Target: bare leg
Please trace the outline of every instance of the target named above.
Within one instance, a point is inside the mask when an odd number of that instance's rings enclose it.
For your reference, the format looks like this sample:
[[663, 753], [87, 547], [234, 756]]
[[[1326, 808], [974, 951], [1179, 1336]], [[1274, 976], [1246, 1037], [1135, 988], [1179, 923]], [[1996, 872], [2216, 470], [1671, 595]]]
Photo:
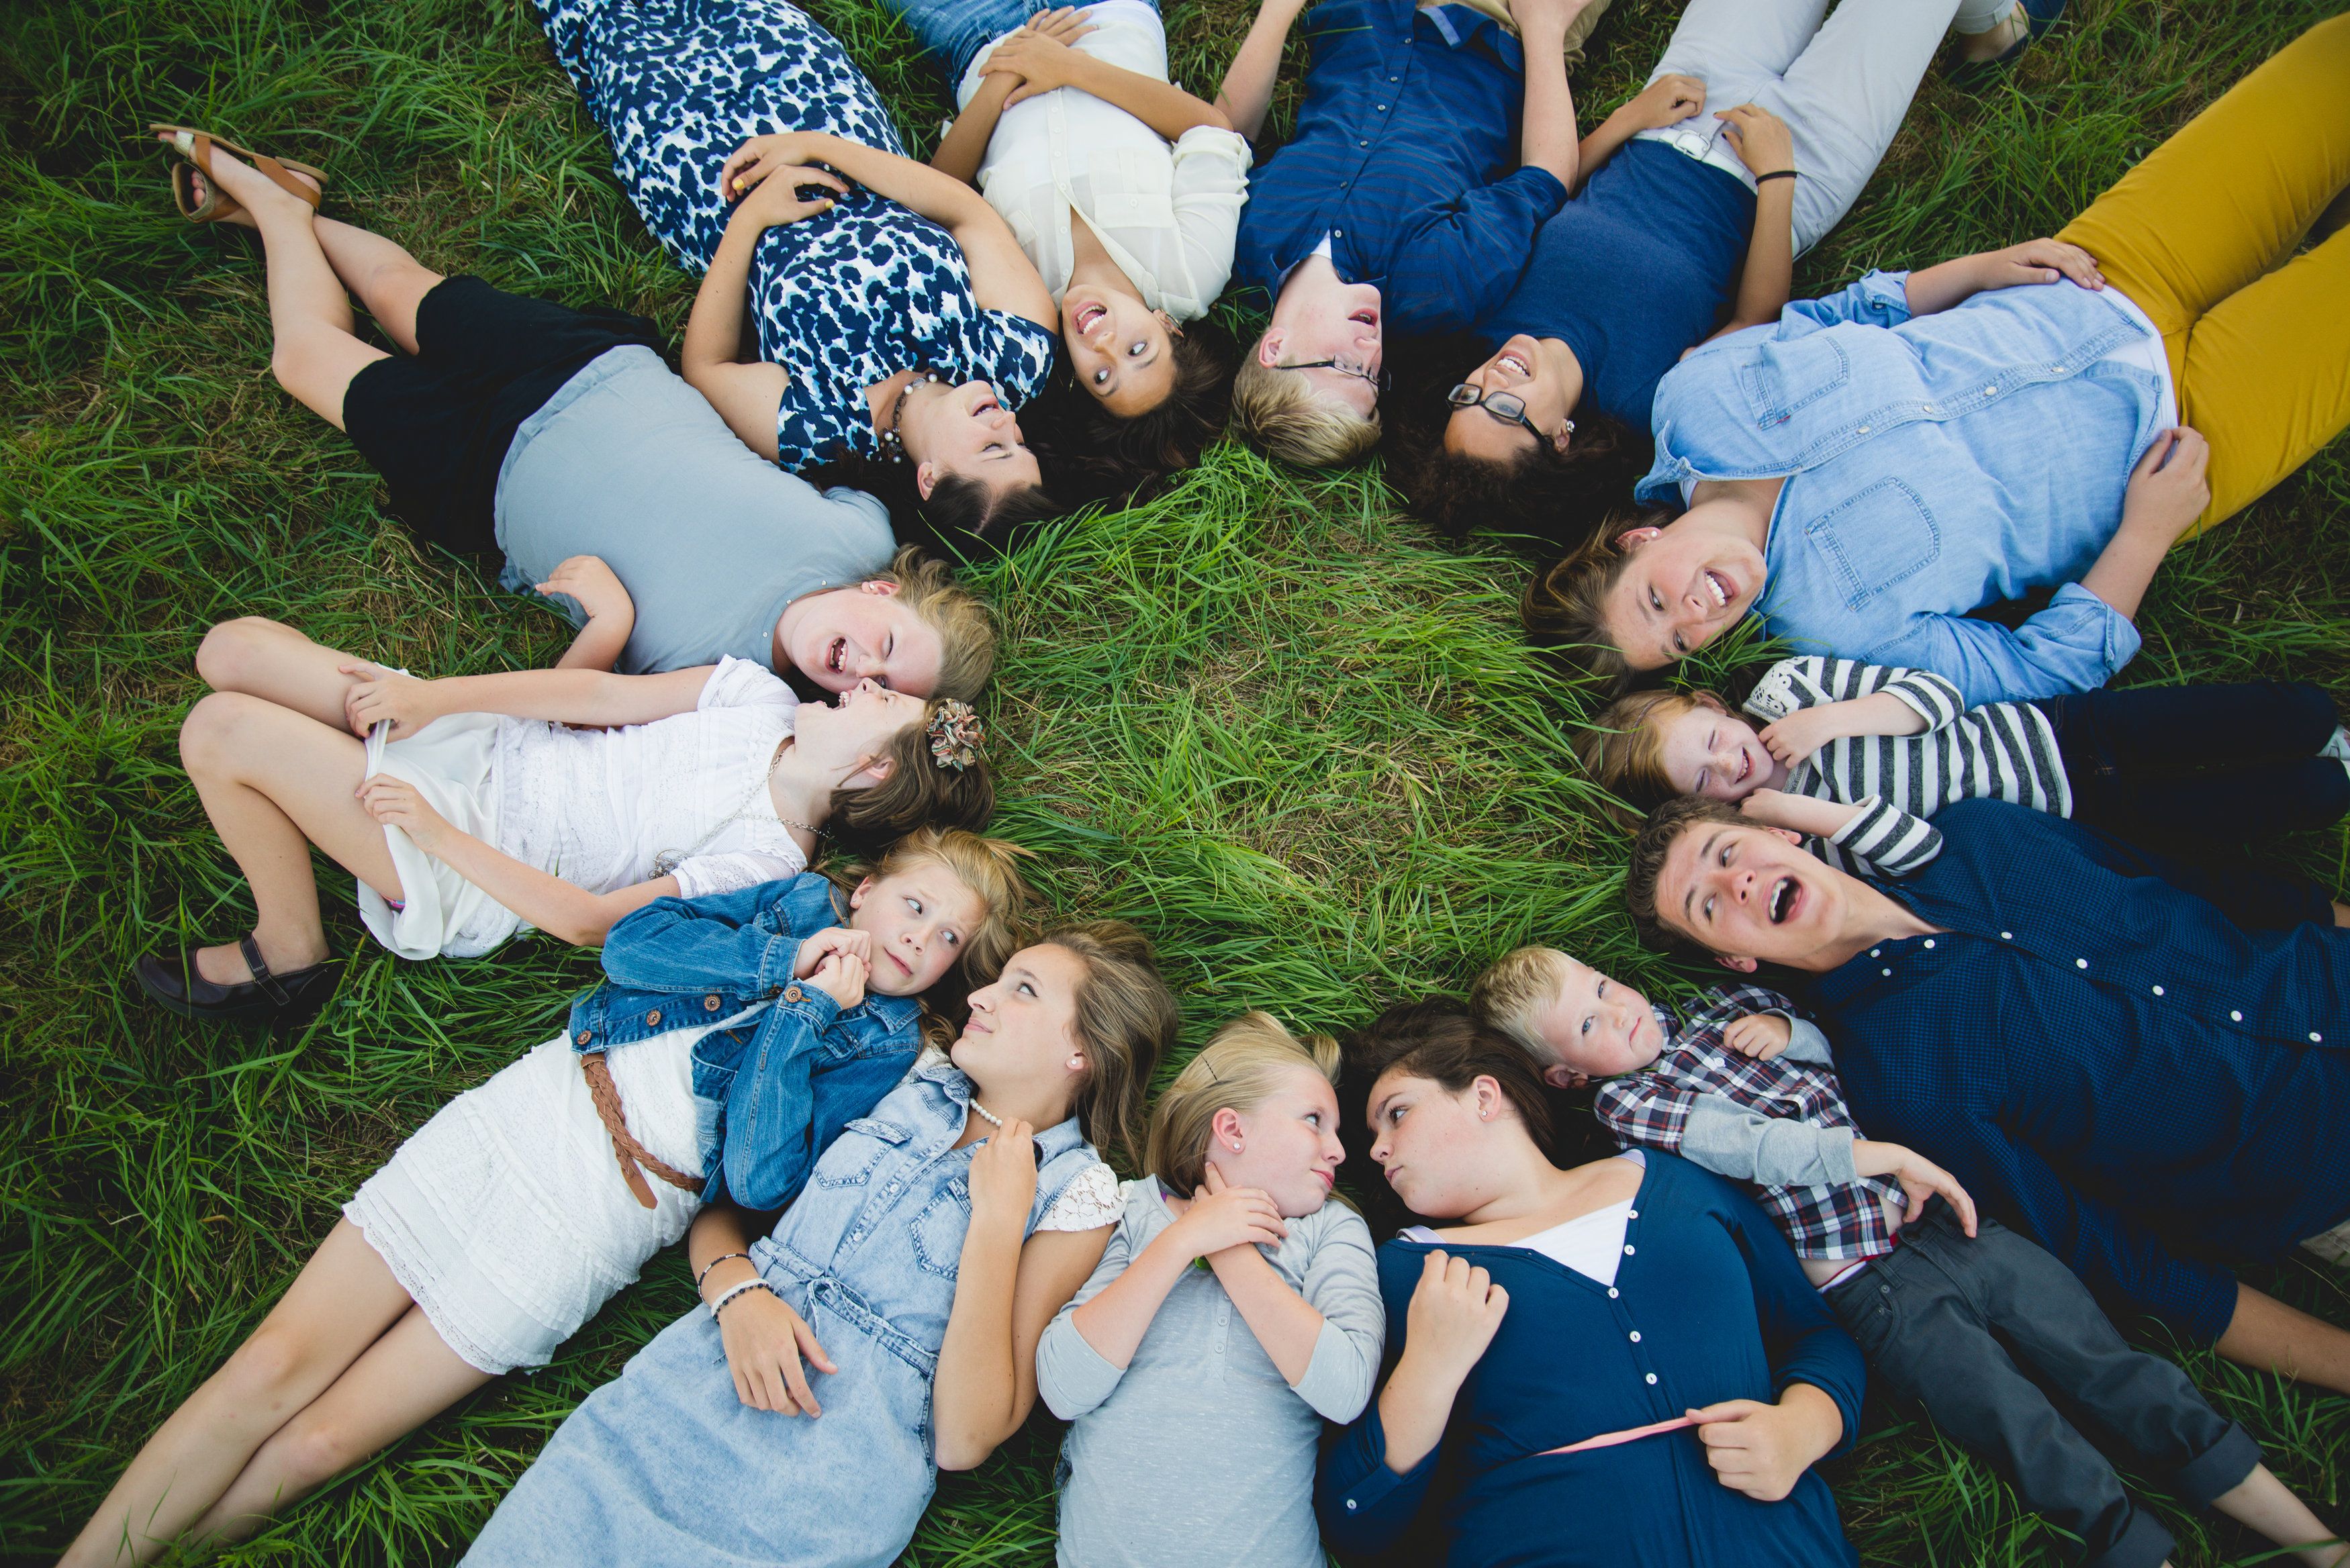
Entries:
[[417, 354], [416, 311], [424, 296], [444, 279], [390, 240], [333, 219], [318, 217], [312, 223], [317, 241], [336, 275], [386, 334], [407, 354]]
[[346, 729], [345, 697], [359, 678], [341, 673], [342, 666], [361, 661], [360, 657], [320, 645], [288, 626], [261, 618], [246, 617], [221, 623], [208, 629], [196, 655], [197, 674], [215, 691], [244, 693], [296, 711], [338, 731]]
[[2237, 1308], [2217, 1347], [2221, 1355], [2260, 1371], [2270, 1371], [2339, 1393], [2350, 1393], [2350, 1333], [2310, 1316], [2239, 1281]]
[[393, 1324], [412, 1308], [412, 1302], [355, 1225], [341, 1220], [255, 1333], [150, 1438], [60, 1561], [60, 1568], [145, 1562], [161, 1552], [213, 1504], [265, 1442], [332, 1385]]
[[2262, 1464], [2237, 1486], [2213, 1501], [2213, 1507], [2285, 1548], [2312, 1568], [2341, 1568], [2350, 1551], [2280, 1479]]
[[2030, 36], [2030, 20], [2020, 5], [2014, 5], [1991, 21], [1989, 26], [1980, 30], [1968, 26], [1969, 18], [1962, 14], [1953, 26], [1961, 38], [1960, 56], [1964, 60], [1971, 62], [1996, 58], [2015, 44]]
[[[390, 901], [405, 898], [381, 827], [355, 797], [364, 770], [364, 748], [358, 739], [299, 712], [241, 693], [216, 692], [197, 702], [181, 729], [181, 754], [211, 820], [253, 889], [257, 913], [255, 940], [273, 971], [285, 974], [324, 960], [328, 952], [308, 850], [313, 843]], [[234, 945], [199, 950], [198, 972], [218, 985], [251, 979], [242, 955]]]
[[420, 1308], [412, 1306], [327, 1389], [268, 1439], [192, 1532], [197, 1538], [233, 1542], [249, 1534], [265, 1520], [405, 1435], [491, 1380], [491, 1376], [467, 1364], [442, 1339]]

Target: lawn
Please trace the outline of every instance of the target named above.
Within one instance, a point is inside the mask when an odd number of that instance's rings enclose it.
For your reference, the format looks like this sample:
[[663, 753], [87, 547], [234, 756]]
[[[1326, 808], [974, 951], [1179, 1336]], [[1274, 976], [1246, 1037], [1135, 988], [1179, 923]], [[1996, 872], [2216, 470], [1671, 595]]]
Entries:
[[[379, 484], [348, 444], [274, 388], [258, 250], [246, 235], [181, 226], [147, 120], [194, 123], [332, 170], [331, 211], [506, 287], [627, 306], [681, 328], [691, 283], [664, 262], [615, 189], [603, 143], [516, 0], [217, 0], [210, 5], [14, 0], [0, 24], [0, 1558], [36, 1562], [62, 1546], [144, 1435], [259, 1321], [366, 1173], [437, 1106], [552, 1032], [593, 961], [537, 938], [484, 961], [402, 965], [366, 943], [346, 903], [333, 929], [349, 966], [337, 1003], [309, 1030], [264, 1037], [202, 1031], [134, 1003], [126, 970], [149, 947], [247, 929], [251, 911], [177, 764], [174, 739], [203, 627], [238, 613], [280, 617], [329, 643], [437, 674], [544, 663], [567, 628], [386, 521]], [[1622, 855], [1563, 738], [1585, 700], [1530, 660], [1513, 618], [1527, 558], [1506, 539], [1453, 547], [1404, 519], [1376, 472], [1301, 478], [1231, 444], [1150, 505], [1061, 522], [977, 576], [1010, 634], [988, 711], [1004, 788], [1000, 830], [1035, 848], [1060, 908], [1135, 919], [1160, 941], [1194, 1044], [1235, 1010], [1264, 1005], [1300, 1027], [1346, 1028], [1392, 1000], [1461, 990], [1480, 964], [1523, 940], [1550, 940], [1664, 995], [1701, 981], [1636, 948], [1617, 893]], [[2335, 0], [2082, 0], [2005, 88], [1968, 99], [1930, 78], [1900, 140], [1847, 222], [1798, 269], [1799, 291], [2049, 233], [2189, 115]], [[665, 1256], [539, 1375], [498, 1383], [231, 1553], [237, 1563], [451, 1562], [566, 1411], [692, 1299], [681, 1256]], [[2127, 681], [2298, 676], [2350, 699], [2350, 443], [2338, 442], [2305, 472], [2166, 566], [2141, 618], [2147, 644]], [[1873, 1564], [2065, 1563], [2069, 1547], [1915, 1412], [1877, 1401], [1856, 1454], [1831, 1468], [1848, 1530]], [[1047, 1562], [1056, 1425], [1044, 1415], [983, 1469], [944, 1484], [907, 1559], [931, 1565]], [[2265, 1442], [2272, 1464], [2339, 1525], [2350, 1424], [2346, 1406], [2189, 1354], [2197, 1382]], [[827, 0], [820, 9], [888, 92], [912, 141], [930, 145], [944, 107], [934, 77], [873, 0]], [[1575, 84], [1586, 125], [1634, 90], [1674, 20], [1664, 0], [1618, 0]], [[1244, 0], [1180, 0], [1170, 14], [1180, 76], [1211, 88], [1246, 25]], [[2153, 1496], [2189, 1565], [2252, 1562], [2261, 1543]], [[2350, 1324], [2343, 1278], [2296, 1262], [2256, 1276], [2264, 1289]], [[2273, 852], [2338, 887], [2350, 883], [2350, 839], [2340, 828]]]

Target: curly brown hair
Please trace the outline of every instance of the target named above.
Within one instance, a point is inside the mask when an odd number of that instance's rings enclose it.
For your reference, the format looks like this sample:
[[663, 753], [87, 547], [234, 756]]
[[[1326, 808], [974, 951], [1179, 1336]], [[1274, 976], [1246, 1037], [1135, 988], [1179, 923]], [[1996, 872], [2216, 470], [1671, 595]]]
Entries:
[[[1454, 1000], [1436, 999], [1393, 1006], [1346, 1039], [1344, 1052], [1347, 1078], [1366, 1096], [1380, 1076], [1391, 1071], [1430, 1079], [1455, 1096], [1466, 1092], [1480, 1075], [1492, 1078], [1546, 1158], [1555, 1152], [1555, 1134], [1549, 1100], [1537, 1066], [1523, 1049]], [[1367, 1105], [1357, 1106], [1357, 1121], [1363, 1121]]]

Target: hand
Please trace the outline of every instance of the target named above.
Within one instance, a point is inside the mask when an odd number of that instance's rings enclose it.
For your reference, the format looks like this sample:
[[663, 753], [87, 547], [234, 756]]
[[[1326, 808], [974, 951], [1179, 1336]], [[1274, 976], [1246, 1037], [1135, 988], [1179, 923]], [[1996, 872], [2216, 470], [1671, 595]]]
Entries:
[[1286, 1228], [1270, 1194], [1260, 1189], [1228, 1186], [1213, 1164], [1209, 1164], [1201, 1188], [1195, 1191], [1183, 1215], [1170, 1228], [1191, 1258], [1205, 1258], [1240, 1245], [1277, 1246], [1286, 1234]]
[[1890, 1177], [1900, 1183], [1908, 1203], [1903, 1223], [1914, 1223], [1922, 1217], [1929, 1198], [1939, 1193], [1958, 1216], [1968, 1237], [1977, 1235], [1977, 1210], [1971, 1198], [1949, 1172], [1904, 1146], [1856, 1138], [1853, 1148], [1856, 1173], [1866, 1177]]
[[362, 660], [338, 666], [339, 672], [357, 680], [345, 693], [345, 719], [353, 734], [364, 741], [376, 722], [391, 721], [390, 739], [404, 739], [442, 715], [432, 691], [433, 683]]
[[1717, 112], [1715, 118], [1725, 122], [1724, 130], [1745, 166], [1757, 176], [1795, 168], [1791, 131], [1783, 120], [1768, 110], [1751, 103]]
[[1488, 1271], [1439, 1250], [1426, 1254], [1422, 1274], [1408, 1306], [1407, 1355], [1419, 1357], [1456, 1386], [1482, 1356], [1498, 1329], [1509, 1305], [1506, 1290], [1491, 1282]]
[[843, 951], [831, 954], [823, 959], [806, 983], [829, 995], [840, 1010], [853, 1008], [864, 1000], [870, 971], [867, 961], [855, 954]]
[[993, 1129], [972, 1157], [968, 1179], [974, 1230], [983, 1220], [1023, 1230], [1036, 1190], [1036, 1169], [1033, 1128], [1025, 1120], [1009, 1119], [1003, 1127]]
[[1019, 78], [1019, 85], [1004, 99], [1005, 109], [1041, 93], [1073, 85], [1077, 72], [1083, 69], [1083, 57], [1070, 47], [1068, 40], [1092, 31], [1080, 14], [1066, 11], [1045, 13], [995, 46], [983, 67], [983, 75], [1008, 74]]
[[744, 141], [723, 164], [719, 178], [722, 200], [731, 204], [764, 181], [767, 172], [788, 167], [802, 167], [820, 161], [825, 140], [820, 132], [781, 132], [754, 136]]
[[1773, 759], [1790, 767], [1799, 764], [1844, 734], [1836, 709], [1844, 706], [1839, 702], [1796, 710], [1761, 730], [1758, 736]]
[[1769, 788], [1757, 788], [1738, 804], [1741, 815], [1758, 824], [1820, 838], [1833, 836], [1857, 815], [1858, 807]]
[[1724, 1032], [1724, 1044], [1729, 1048], [1752, 1059], [1766, 1061], [1774, 1058], [1786, 1049], [1792, 1039], [1792, 1024], [1784, 1015], [1773, 1013], [1754, 1013], [1732, 1022]]
[[2173, 543], [2200, 517], [2211, 496], [2206, 478], [2210, 446], [2199, 433], [2183, 425], [2159, 433], [2134, 468], [2126, 492], [2122, 527], [2146, 529]]
[[[1776, 1405], [1739, 1398], [1688, 1411], [1720, 1482], [1760, 1501], [1776, 1501], [1786, 1498], [1809, 1465], [1833, 1447], [1841, 1430], [1841, 1415], [1824, 1393], [1797, 1383]], [[1820, 1405], [1825, 1405], [1835, 1427], [1822, 1438]], [[1800, 1404], [1790, 1403], [1802, 1390], [1811, 1396]]]
[[355, 793], [364, 809], [380, 825], [400, 827], [421, 850], [436, 855], [454, 830], [412, 783], [388, 774], [379, 773], [365, 779]]
[[[830, 211], [837, 196], [847, 194], [847, 183], [828, 170], [805, 165], [782, 165], [760, 171], [756, 181], [736, 208], [736, 219], [763, 230], [790, 223]], [[808, 185], [831, 192], [807, 200], [799, 192]]]
[[1679, 74], [1667, 74], [1651, 82], [1619, 111], [1628, 117], [1639, 130], [1662, 129], [1687, 120], [1702, 111], [1706, 99], [1706, 85], [1700, 78]]
[[728, 1366], [741, 1404], [787, 1416], [818, 1417], [821, 1412], [802, 1366], [802, 1359], [827, 1375], [837, 1372], [810, 1327], [788, 1303], [766, 1290], [750, 1290], [731, 1301], [718, 1321]]
[[1978, 272], [1977, 291], [1987, 291], [2030, 284], [2047, 285], [2066, 278], [2085, 288], [2102, 291], [2106, 283], [2092, 254], [2077, 246], [2043, 237], [1971, 258]]
[[1522, 35], [1530, 33], [1539, 36], [1562, 35], [1587, 7], [1588, 0], [1509, 0], [1509, 10]]
[[613, 570], [598, 556], [574, 556], [559, 563], [546, 581], [535, 585], [540, 595], [564, 594], [577, 601], [588, 620], [633, 625], [633, 600]]
[[843, 953], [850, 954], [869, 964], [872, 956], [870, 934], [841, 927], [833, 927], [817, 930], [803, 941], [795, 955], [791, 973], [794, 980], [806, 980], [815, 973], [818, 966], [828, 955]]

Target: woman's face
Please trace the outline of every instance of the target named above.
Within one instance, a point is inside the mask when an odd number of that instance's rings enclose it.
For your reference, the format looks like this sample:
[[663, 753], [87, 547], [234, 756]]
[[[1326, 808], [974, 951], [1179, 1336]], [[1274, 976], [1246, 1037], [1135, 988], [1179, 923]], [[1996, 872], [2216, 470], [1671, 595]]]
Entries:
[[1114, 416], [1128, 420], [1158, 407], [1172, 393], [1175, 381], [1174, 340], [1165, 317], [1131, 295], [1089, 284], [1073, 284], [1066, 293], [1061, 306], [1062, 335], [1079, 384]]
[[924, 698], [934, 692], [943, 660], [943, 642], [937, 630], [899, 600], [896, 582], [879, 579], [808, 596], [785, 610], [784, 645], [789, 661], [827, 691], [844, 692], [868, 680], [900, 692]]
[[[1492, 357], [1463, 377], [1463, 381], [1487, 394], [1513, 395], [1525, 401], [1524, 419], [1541, 431], [1557, 451], [1565, 451], [1570, 438], [1567, 379], [1555, 355], [1543, 341], [1521, 333], [1508, 339]], [[1538, 444], [1535, 433], [1513, 420], [1503, 420], [1482, 404], [1455, 410], [1447, 423], [1444, 443], [1448, 452], [1497, 464], [1519, 462]]]
[[954, 1064], [983, 1087], [1014, 1088], [1059, 1082], [1071, 1089], [1085, 1071], [1085, 1054], [1076, 1020], [1076, 998], [1087, 974], [1084, 961], [1064, 948], [1045, 942], [1015, 952], [995, 981], [970, 992], [970, 1020], [950, 1052]]
[[1660, 729], [1661, 756], [1667, 776], [1675, 790], [1735, 805], [1760, 788], [1773, 785], [1776, 763], [1753, 728], [1742, 719], [1702, 706], [1664, 721]]
[[1478, 1150], [1485, 1144], [1503, 1096], [1492, 1079], [1482, 1077], [1458, 1096], [1435, 1081], [1390, 1070], [1374, 1084], [1367, 1104], [1373, 1140], [1369, 1157], [1379, 1165], [1399, 1199], [1413, 1212], [1432, 1219], [1456, 1218], [1472, 1211], [1492, 1195], [1476, 1176]]
[[838, 695], [831, 705], [811, 702], [800, 705], [794, 722], [795, 748], [823, 770], [838, 770], [843, 776], [842, 787], [861, 787], [879, 783], [888, 773], [887, 754], [890, 744], [906, 728], [923, 722], [925, 701], [867, 680]]
[[1698, 650], [1747, 613], [1763, 586], [1766, 569], [1762, 553], [1747, 539], [1729, 530], [1707, 526], [1707, 507], [1692, 507], [1665, 528], [1638, 528], [1626, 533], [1622, 542], [1628, 557], [1608, 597], [1607, 627], [1616, 645], [1634, 670], [1659, 669]]
[[1335, 1090], [1327, 1079], [1311, 1066], [1300, 1065], [1284, 1074], [1280, 1089], [1250, 1112], [1219, 1112], [1207, 1157], [1228, 1185], [1258, 1188], [1269, 1193], [1282, 1216], [1294, 1218], [1318, 1212], [1335, 1186], [1335, 1174], [1345, 1157], [1338, 1135], [1338, 1107]]
[[850, 929], [867, 933], [872, 939], [868, 989], [888, 996], [909, 996], [920, 993], [941, 981], [962, 954], [965, 943], [990, 913], [986, 901], [941, 862], [920, 859], [906, 869], [883, 877], [865, 879], [850, 895]]
[[916, 463], [917, 487], [925, 500], [943, 477], [952, 473], [976, 481], [994, 495], [1039, 484], [1042, 474], [1035, 456], [1024, 443], [1020, 428], [988, 381], [975, 380], [923, 394], [919, 389], [903, 408], [899, 428], [908, 456]]

